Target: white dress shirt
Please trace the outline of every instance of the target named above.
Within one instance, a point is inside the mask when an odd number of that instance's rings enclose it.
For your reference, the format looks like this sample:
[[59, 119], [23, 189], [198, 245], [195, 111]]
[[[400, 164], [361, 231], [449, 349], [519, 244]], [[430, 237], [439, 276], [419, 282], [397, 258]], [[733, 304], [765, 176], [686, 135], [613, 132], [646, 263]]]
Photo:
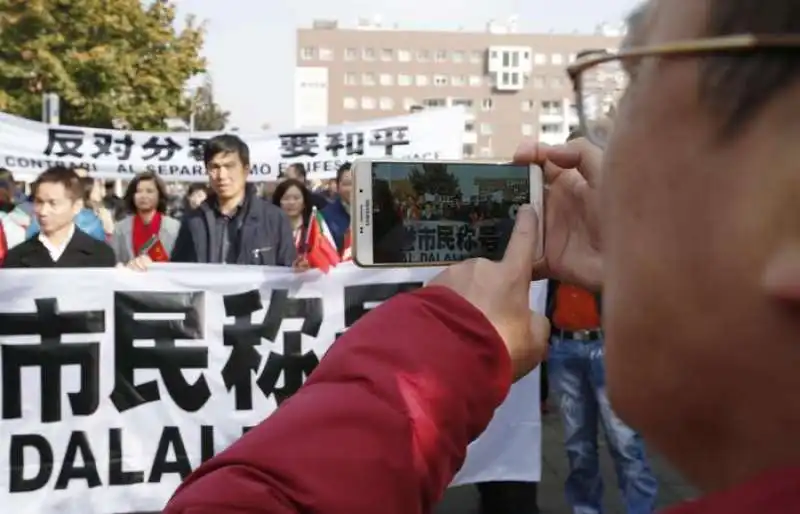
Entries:
[[61, 244], [57, 246], [51, 243], [47, 237], [40, 232], [38, 236], [38, 239], [47, 250], [51, 258], [54, 263], [60, 259], [74, 235], [76, 229], [74, 223], [73, 223], [70, 228], [69, 234]]

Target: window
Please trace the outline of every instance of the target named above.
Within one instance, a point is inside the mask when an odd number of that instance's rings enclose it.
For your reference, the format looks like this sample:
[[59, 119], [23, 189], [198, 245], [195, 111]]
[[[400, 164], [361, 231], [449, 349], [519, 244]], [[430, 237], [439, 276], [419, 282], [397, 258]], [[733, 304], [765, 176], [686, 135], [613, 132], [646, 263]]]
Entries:
[[513, 52], [511, 56], [511, 66], [515, 68], [518, 68], [520, 64], [520, 57], [518, 52]]
[[491, 98], [487, 98], [482, 100], [482, 110], [484, 111], [488, 111], [492, 110], [493, 106], [493, 102]]
[[570, 54], [569, 57], [569, 61], [570, 63], [574, 63], [575, 62], [577, 58], [576, 54]]
[[389, 86], [393, 85], [394, 81], [394, 76], [390, 74], [381, 74], [379, 78], [379, 81], [380, 85], [385, 86]]
[[383, 49], [381, 52], [381, 60], [385, 62], [389, 62], [393, 60], [394, 58], [394, 50], [390, 49]]
[[371, 48], [367, 48], [363, 49], [362, 54], [363, 59], [367, 61], [371, 61], [375, 60], [375, 50]]
[[375, 109], [375, 102], [374, 98], [368, 97], [362, 97], [361, 100], [361, 108], [365, 110], [371, 110]]
[[483, 62], [483, 60], [484, 52], [480, 51], [472, 51], [470, 54], [470, 62], [473, 64], [479, 64]]
[[304, 60], [310, 60], [314, 59], [315, 55], [315, 48], [313, 47], [305, 47], [301, 49], [301, 59]]
[[465, 60], [465, 53], [462, 51], [454, 51], [452, 54], [452, 58], [453, 62], [458, 63], [463, 63]]
[[516, 86], [520, 85], [520, 79], [518, 71], [510, 74], [510, 84], [514, 86]]
[[524, 112], [529, 112], [533, 110], [534, 106], [534, 101], [532, 100], [523, 100], [521, 104], [521, 110]]
[[555, 54], [551, 55], [551, 64], [556, 65], [562, 65], [563, 63], [563, 55], [561, 54]]
[[403, 109], [404, 111], [408, 111], [417, 104], [416, 100], [412, 98], [404, 98], [403, 103]]
[[469, 78], [469, 85], [473, 87], [477, 87], [481, 86], [483, 82], [483, 78], [481, 76], [477, 75], [471, 75]]
[[357, 49], [353, 48], [346, 48], [345, 51], [345, 60], [349, 61], [353, 61], [357, 59], [358, 55], [358, 53]]
[[358, 105], [358, 103], [356, 99], [352, 97], [345, 97], [343, 101], [343, 105], [344, 109], [349, 110], [357, 109]]
[[319, 51], [319, 59], [323, 61], [332, 61], [333, 59], [334, 53], [332, 49], [328, 48], [320, 48]]
[[416, 85], [419, 86], [427, 86], [429, 82], [428, 77], [425, 75], [417, 75], [416, 78]]
[[507, 52], [503, 52], [502, 57], [502, 65], [505, 69], [511, 66], [511, 52], [505, 51]]
[[355, 73], [345, 73], [344, 80], [345, 85], [351, 86], [358, 85], [358, 75]]
[[435, 75], [434, 78], [434, 85], [437, 86], [446, 86], [448, 83], [448, 77], [443, 75]]
[[474, 132], [475, 128], [474, 123], [472, 122], [466, 122], [465, 125], [465, 132], [471, 133]]
[[400, 62], [410, 62], [411, 60], [411, 53], [407, 50], [398, 50], [397, 55], [397, 60]]
[[412, 83], [412, 76], [402, 74], [397, 76], [397, 85], [402, 86], [410, 86]]
[[464, 144], [462, 148], [462, 152], [464, 156], [464, 157], [469, 158], [474, 157], [474, 154], [475, 150], [474, 145], [470, 144]]
[[423, 99], [422, 105], [426, 107], [447, 107], [447, 100], [443, 98], [434, 98], [432, 99]]
[[472, 99], [453, 99], [452, 101], [452, 105], [455, 106], [462, 106], [467, 108], [470, 109], [473, 107], [474, 103]]
[[462, 76], [454, 76], [450, 79], [452, 87], [453, 86], [461, 87], [466, 85], [466, 77]]
[[543, 124], [541, 127], [541, 132], [544, 134], [558, 134], [562, 132], [562, 126], [559, 124]]
[[387, 97], [381, 97], [379, 103], [380, 109], [385, 111], [392, 110], [394, 107], [394, 103], [392, 99]]
[[532, 136], [534, 132], [533, 125], [529, 124], [522, 124], [521, 131], [523, 136]]
[[492, 128], [491, 124], [485, 123], [481, 123], [480, 126], [480, 133], [483, 135], [491, 135], [492, 133]]
[[556, 101], [541, 101], [541, 113], [551, 115], [557, 115], [561, 114], [561, 109], [560, 102]]
[[362, 76], [362, 85], [367, 86], [373, 86], [376, 84], [375, 75], [371, 73], [364, 73]]
[[430, 53], [425, 50], [421, 50], [417, 52], [417, 61], [420, 62], [428, 62], [430, 59]]
[[544, 54], [538, 53], [534, 55], [534, 63], [538, 65], [543, 65], [547, 63], [547, 56]]
[[438, 62], [446, 62], [448, 57], [448, 55], [447, 51], [441, 50], [440, 50], [436, 52], [435, 57], [435, 61]]

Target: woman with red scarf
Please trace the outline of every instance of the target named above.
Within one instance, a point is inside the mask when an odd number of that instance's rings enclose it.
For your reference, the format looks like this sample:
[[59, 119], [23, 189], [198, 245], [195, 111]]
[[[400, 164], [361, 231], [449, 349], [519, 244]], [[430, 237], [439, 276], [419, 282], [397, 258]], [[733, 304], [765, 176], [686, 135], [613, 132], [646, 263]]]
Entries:
[[112, 243], [118, 263], [135, 268], [140, 268], [154, 261], [168, 261], [180, 228], [180, 222], [166, 215], [167, 201], [166, 188], [158, 176], [150, 172], [145, 172], [137, 175], [129, 184], [124, 197], [124, 203], [131, 214], [117, 223], [113, 234]]

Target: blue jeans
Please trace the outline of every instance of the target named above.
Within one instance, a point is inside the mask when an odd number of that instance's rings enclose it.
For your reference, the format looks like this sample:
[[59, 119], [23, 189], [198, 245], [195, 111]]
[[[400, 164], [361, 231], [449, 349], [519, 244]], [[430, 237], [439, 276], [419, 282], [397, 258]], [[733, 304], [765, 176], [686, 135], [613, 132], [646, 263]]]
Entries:
[[605, 389], [604, 346], [602, 340], [587, 342], [562, 339], [554, 337], [548, 359], [550, 384], [561, 414], [565, 431], [565, 443], [570, 469], [565, 486], [566, 499], [574, 514], [602, 514], [603, 485], [599, 467], [598, 446], [598, 422], [602, 424], [616, 472], [627, 514], [650, 514], [654, 513], [657, 494], [657, 482], [647, 462], [643, 443], [639, 435], [621, 421], [611, 409]]

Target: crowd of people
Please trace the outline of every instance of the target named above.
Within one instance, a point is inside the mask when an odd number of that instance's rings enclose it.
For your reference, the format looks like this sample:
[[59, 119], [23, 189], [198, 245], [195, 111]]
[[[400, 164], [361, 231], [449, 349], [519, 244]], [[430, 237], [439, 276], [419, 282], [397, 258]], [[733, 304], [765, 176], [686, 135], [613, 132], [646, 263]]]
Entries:
[[[248, 183], [249, 149], [236, 135], [221, 135], [207, 142], [204, 155], [209, 177], [208, 184], [191, 184], [180, 197], [152, 172], [141, 172], [128, 183], [123, 199], [116, 196], [111, 185], [87, 176], [86, 170], [56, 167], [43, 171], [33, 183], [29, 197], [18, 187], [10, 170], [0, 170], [0, 265], [7, 268], [26, 267], [124, 266], [143, 271], [154, 262], [179, 262], [289, 266], [298, 270], [335, 265], [337, 262], [320, 261], [316, 249], [321, 245], [331, 245], [342, 262], [350, 256], [349, 215], [352, 180], [349, 163], [338, 170], [336, 179], [312, 185], [302, 164], [290, 165], [275, 184], [257, 185]], [[313, 223], [324, 223], [327, 230], [312, 231]]]

